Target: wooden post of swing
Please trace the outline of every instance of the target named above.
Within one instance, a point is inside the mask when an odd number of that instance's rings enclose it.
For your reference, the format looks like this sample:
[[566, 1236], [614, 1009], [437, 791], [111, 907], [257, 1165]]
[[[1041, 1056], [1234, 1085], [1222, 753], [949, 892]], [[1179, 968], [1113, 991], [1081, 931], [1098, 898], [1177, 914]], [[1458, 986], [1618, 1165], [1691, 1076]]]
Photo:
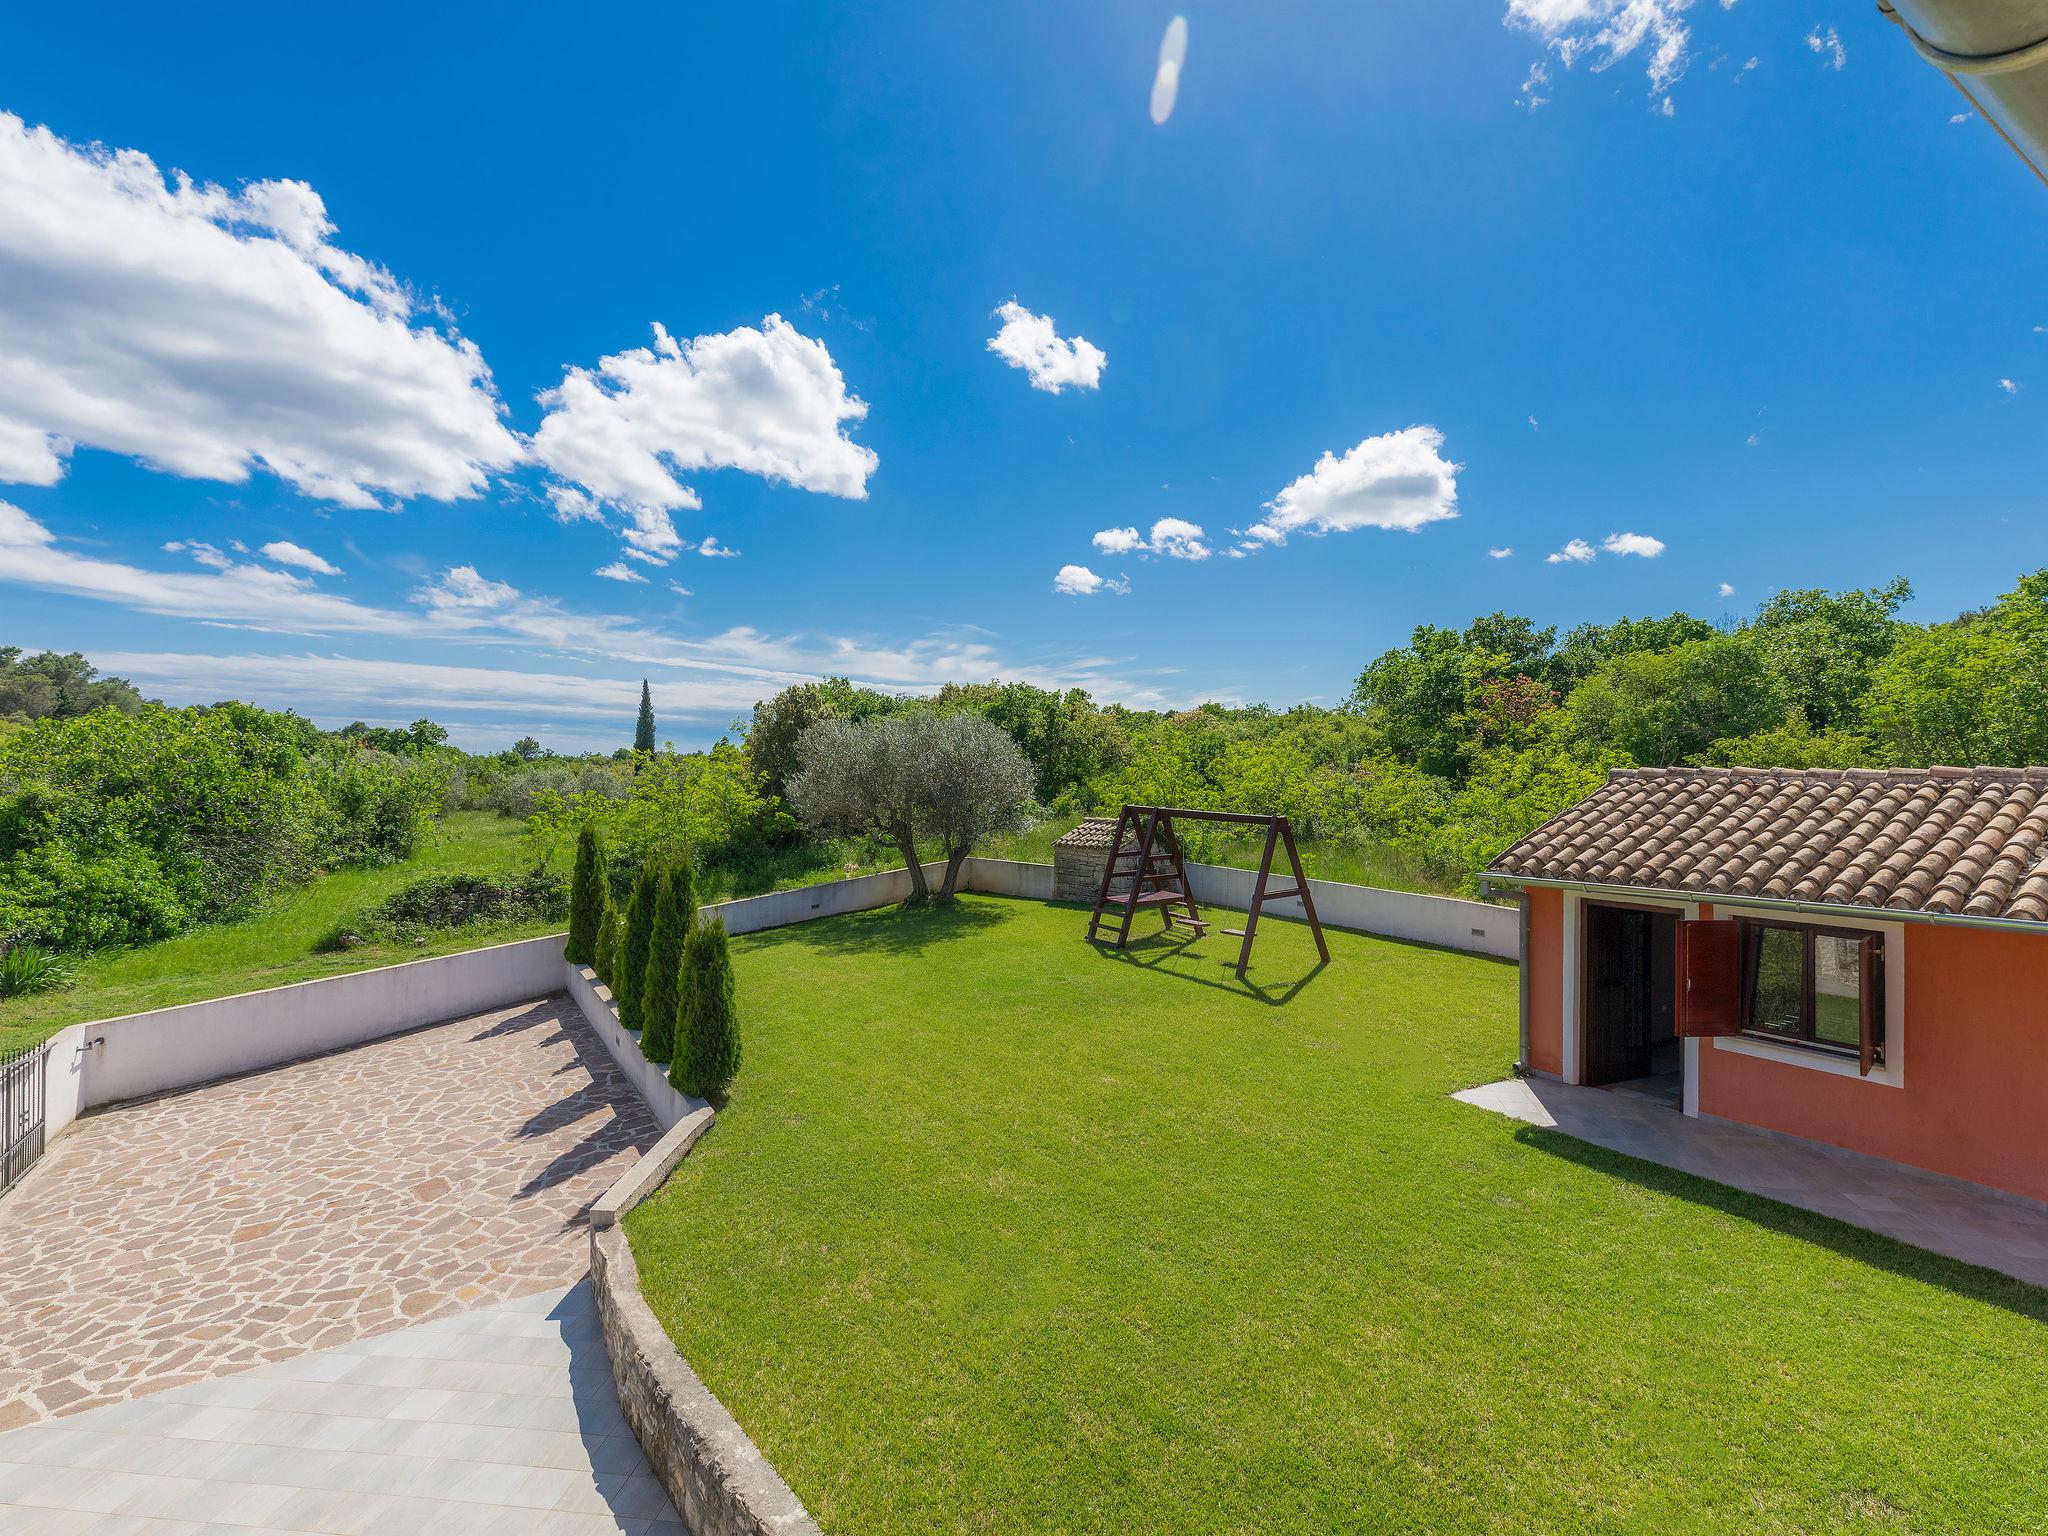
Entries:
[[[1262, 910], [1267, 903], [1298, 897], [1322, 962], [1329, 962], [1328, 948], [1286, 816], [1194, 810], [1126, 804], [1121, 809], [1089, 924], [1088, 940], [1099, 939], [1106, 910], [1121, 908], [1114, 946], [1125, 949], [1135, 911], [1140, 907], [1158, 907], [1166, 930], [1180, 924], [1202, 934], [1210, 925], [1194, 903], [1175, 822], [1181, 819], [1265, 828], [1265, 839], [1244, 929], [1221, 931], [1243, 940], [1234, 974], [1244, 979]], [[1293, 878], [1292, 887], [1279, 890], [1269, 888], [1275, 853], [1284, 849]], [[1112, 896], [1112, 886], [1126, 874], [1130, 881], [1126, 891]]]

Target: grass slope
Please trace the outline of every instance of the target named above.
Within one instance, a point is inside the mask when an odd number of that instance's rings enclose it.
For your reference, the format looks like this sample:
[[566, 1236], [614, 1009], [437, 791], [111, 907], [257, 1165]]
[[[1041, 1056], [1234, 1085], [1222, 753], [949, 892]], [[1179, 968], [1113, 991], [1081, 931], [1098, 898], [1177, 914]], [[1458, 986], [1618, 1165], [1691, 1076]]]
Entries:
[[679, 1347], [831, 1533], [983, 1532], [1698, 1531], [1782, 1532], [2016, 1530], [2048, 1526], [2048, 1384], [2039, 1368], [2048, 1295], [1842, 1225], [1497, 1118], [1444, 1095], [1502, 1073], [1513, 1051], [1517, 973], [1506, 965], [1333, 932], [1333, 965], [1317, 974], [1304, 930], [1276, 922], [1262, 931], [1249, 994], [1231, 981], [1227, 940], [1147, 940], [1122, 957], [1088, 947], [1079, 910], [971, 896], [955, 911], [862, 913], [735, 941], [746, 1057], [731, 1105], [661, 1193], [627, 1221], [649, 1299]]
[[422, 875], [449, 873], [492, 874], [526, 868], [531, 862], [520, 842], [524, 823], [487, 812], [456, 812], [443, 817], [422, 851], [404, 864], [328, 874], [277, 897], [259, 914], [239, 922], [207, 926], [155, 945], [101, 954], [73, 961], [78, 983], [62, 991], [0, 1001], [0, 1051], [29, 1044], [73, 1022], [115, 1016], [381, 966], [539, 934], [561, 925], [542, 922], [477, 926], [441, 935], [422, 946], [377, 944], [328, 955], [312, 954], [313, 943], [327, 930]]

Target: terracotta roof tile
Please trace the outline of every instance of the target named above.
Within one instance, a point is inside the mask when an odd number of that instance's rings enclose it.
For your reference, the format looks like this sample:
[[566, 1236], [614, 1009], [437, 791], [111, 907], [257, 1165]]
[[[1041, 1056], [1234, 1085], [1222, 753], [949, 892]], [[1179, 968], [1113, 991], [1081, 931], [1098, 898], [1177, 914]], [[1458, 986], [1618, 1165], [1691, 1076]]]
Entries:
[[1117, 823], [1115, 818], [1090, 817], [1083, 820], [1074, 828], [1057, 840], [1055, 847], [1108, 850], [1112, 843]]
[[[1509, 847], [1487, 872], [1493, 875], [1671, 890], [1710, 896], [1769, 898], [1838, 906], [2048, 922], [2048, 768], [1940, 768], [1885, 770], [1632, 769], [1614, 772], [1604, 786]], [[1104, 845], [1114, 825], [1103, 821]]]

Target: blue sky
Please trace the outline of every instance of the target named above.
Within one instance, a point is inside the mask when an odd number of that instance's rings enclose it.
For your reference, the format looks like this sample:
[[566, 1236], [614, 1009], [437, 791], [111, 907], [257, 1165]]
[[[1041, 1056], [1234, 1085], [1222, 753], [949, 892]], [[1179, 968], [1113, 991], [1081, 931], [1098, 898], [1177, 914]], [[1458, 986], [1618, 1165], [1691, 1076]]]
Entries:
[[[0, 642], [82, 650], [176, 703], [242, 695], [334, 723], [436, 716], [474, 747], [529, 732], [562, 749], [619, 745], [644, 674], [671, 738], [696, 746], [786, 680], [838, 670], [889, 687], [1013, 675], [1138, 704], [1340, 699], [1363, 662], [1417, 625], [1505, 607], [1560, 624], [1654, 611], [1742, 614], [1776, 587], [1913, 581], [1923, 619], [1982, 604], [2048, 558], [2040, 469], [2048, 428], [2048, 305], [2038, 282], [2048, 195], [1874, 10], [1672, 0], [1406, 0], [1373, 7], [1273, 3], [1190, 10], [1177, 100], [1163, 125], [1147, 112], [1169, 8], [1099, 1], [1025, 6], [619, 7], [573, 20], [551, 8], [261, 8], [18, 14], [1, 60], [0, 340]], [[989, 348], [1009, 302], [1056, 337], [1039, 379]], [[1651, 23], [1632, 48], [1615, 16]]]

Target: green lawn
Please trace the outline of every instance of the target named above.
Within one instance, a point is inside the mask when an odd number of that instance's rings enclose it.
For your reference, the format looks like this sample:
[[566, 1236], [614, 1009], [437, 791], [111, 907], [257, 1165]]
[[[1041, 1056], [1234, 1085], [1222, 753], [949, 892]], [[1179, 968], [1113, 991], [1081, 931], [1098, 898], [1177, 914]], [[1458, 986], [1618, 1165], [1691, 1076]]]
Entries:
[[528, 867], [532, 859], [520, 842], [524, 823], [489, 812], [455, 812], [442, 817], [421, 853], [402, 865], [327, 874], [276, 898], [258, 915], [236, 923], [206, 926], [159, 944], [75, 960], [76, 984], [62, 991], [0, 1001], [0, 1052], [34, 1042], [71, 1023], [126, 1014], [385, 965], [543, 933], [562, 925], [536, 922], [471, 927], [441, 935], [423, 945], [372, 944], [332, 955], [311, 952], [321, 934], [419, 876], [440, 873], [494, 874]]
[[1230, 940], [1147, 940], [1121, 956], [1085, 945], [1081, 910], [972, 896], [951, 912], [856, 914], [735, 941], [746, 1055], [730, 1106], [660, 1194], [627, 1220], [649, 1299], [683, 1352], [831, 1533], [1492, 1531], [1747, 1532], [2038, 1530], [2048, 1526], [2048, 1294], [1834, 1223], [1507, 1121], [1445, 1097], [1503, 1072], [1515, 1047], [1516, 971], [1497, 963], [1333, 932], [1327, 970], [1297, 925], [1264, 928], [1247, 991], [1230, 977]]

